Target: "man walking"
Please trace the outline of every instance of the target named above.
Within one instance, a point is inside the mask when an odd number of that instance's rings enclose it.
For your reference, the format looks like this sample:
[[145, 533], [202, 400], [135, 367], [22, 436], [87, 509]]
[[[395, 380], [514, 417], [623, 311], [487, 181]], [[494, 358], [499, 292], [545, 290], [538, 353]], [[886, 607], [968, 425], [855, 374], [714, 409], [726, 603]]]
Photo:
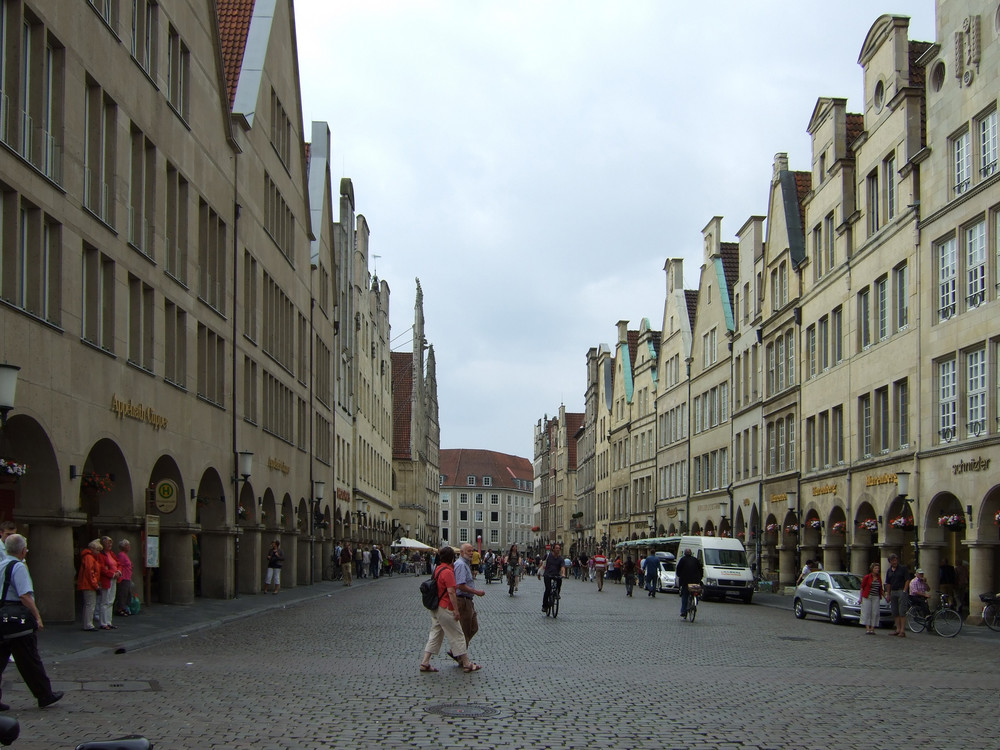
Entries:
[[[478, 618], [474, 602], [474, 596], [484, 596], [485, 590], [477, 589], [472, 586], [473, 580], [471, 565], [473, 554], [472, 544], [466, 543], [462, 545], [460, 555], [454, 565], [459, 619], [466, 641], [467, 646], [478, 631]], [[457, 661], [457, 657], [453, 657]]]
[[383, 558], [381, 551], [377, 545], [373, 545], [370, 554], [370, 573], [372, 578], [375, 579], [380, 578]]
[[607, 569], [608, 561], [604, 553], [602, 548], [592, 558], [593, 564], [598, 586], [598, 591], [603, 591], [603, 586], [605, 573]]
[[909, 576], [907, 567], [901, 564], [897, 555], [893, 553], [888, 557], [889, 567], [885, 574], [885, 583], [889, 599], [890, 609], [895, 622], [895, 636], [905, 637], [906, 613], [908, 606], [908, 598], [905, 587]]
[[643, 561], [643, 565], [645, 576], [645, 587], [647, 591], [647, 596], [655, 598], [657, 587], [657, 581], [659, 569], [659, 559], [653, 550], [650, 550], [647, 558]]

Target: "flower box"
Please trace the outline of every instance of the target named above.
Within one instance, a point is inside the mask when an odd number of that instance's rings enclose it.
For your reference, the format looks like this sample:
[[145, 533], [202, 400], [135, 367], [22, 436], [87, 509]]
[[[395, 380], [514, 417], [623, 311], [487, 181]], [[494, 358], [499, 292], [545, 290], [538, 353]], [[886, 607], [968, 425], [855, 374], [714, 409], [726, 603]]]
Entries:
[[864, 531], [877, 532], [878, 528], [878, 524], [875, 518], [871, 518], [860, 521], [858, 524], [858, 529]]
[[81, 489], [98, 494], [105, 493], [111, 490], [114, 484], [110, 474], [103, 474], [92, 472], [88, 472], [81, 475]]
[[798, 524], [790, 524], [785, 526], [784, 530], [786, 534], [791, 535], [797, 535], [799, 531], [799, 528]]
[[938, 517], [938, 526], [946, 528], [954, 531], [962, 529], [966, 527], [966, 521], [963, 515], [959, 514], [951, 514]]
[[0, 477], [6, 478], [8, 477], [15, 481], [27, 472], [27, 464], [16, 462], [9, 459], [0, 458]]
[[807, 523], [808, 527], [812, 529], [817, 530], [821, 529], [822, 525], [821, 521], [817, 518], [813, 518], [815, 519], [810, 519]]
[[771, 523], [766, 525], [765, 530], [768, 533], [774, 533], [778, 532], [781, 528], [779, 524], [775, 523]]
[[915, 528], [914, 520], [912, 516], [898, 516], [890, 519], [889, 525], [893, 528], [904, 530], [911, 530]]
[[846, 533], [846, 521], [838, 521], [832, 525], [831, 529], [834, 534], [840, 534], [842, 535]]

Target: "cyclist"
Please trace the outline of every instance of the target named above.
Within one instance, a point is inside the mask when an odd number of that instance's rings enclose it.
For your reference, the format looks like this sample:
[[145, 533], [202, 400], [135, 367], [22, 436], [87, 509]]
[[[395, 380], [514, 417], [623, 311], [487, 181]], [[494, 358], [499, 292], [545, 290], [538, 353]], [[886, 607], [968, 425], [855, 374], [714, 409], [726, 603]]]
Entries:
[[557, 590], [561, 590], [561, 586], [562, 578], [566, 576], [565, 561], [561, 553], [561, 546], [557, 543], [547, 555], [538, 576], [543, 577], [545, 585], [543, 594], [542, 611], [547, 613], [550, 606], [550, 587], [552, 579], [557, 579]]
[[676, 581], [680, 589], [681, 607], [680, 617], [686, 620], [688, 607], [689, 597], [688, 584], [701, 584], [703, 575], [703, 565], [700, 559], [694, 557], [690, 548], [686, 548], [681, 559], [677, 564], [675, 569]]

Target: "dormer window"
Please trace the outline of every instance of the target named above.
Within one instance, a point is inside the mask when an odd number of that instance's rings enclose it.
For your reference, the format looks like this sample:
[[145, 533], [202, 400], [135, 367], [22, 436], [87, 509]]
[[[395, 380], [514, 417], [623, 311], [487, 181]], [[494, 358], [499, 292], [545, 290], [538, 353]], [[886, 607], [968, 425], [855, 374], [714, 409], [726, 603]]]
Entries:
[[476, 484], [476, 477], [473, 475], [468, 475], [467, 478], [467, 486], [475, 486]]

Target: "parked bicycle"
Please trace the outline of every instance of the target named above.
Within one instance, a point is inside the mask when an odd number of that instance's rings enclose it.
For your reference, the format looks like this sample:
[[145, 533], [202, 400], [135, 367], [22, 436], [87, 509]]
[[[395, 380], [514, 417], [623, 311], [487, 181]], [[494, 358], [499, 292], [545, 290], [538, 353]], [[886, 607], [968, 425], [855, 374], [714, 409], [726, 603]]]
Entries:
[[950, 598], [942, 593], [940, 607], [933, 612], [929, 610], [927, 602], [920, 598], [915, 598], [906, 613], [907, 627], [914, 633], [922, 632], [926, 628], [929, 633], [934, 632], [943, 637], [953, 637], [959, 633], [962, 627], [962, 618], [958, 611], [952, 607]]
[[980, 598], [984, 603], [982, 614], [982, 619], [989, 629], [996, 631], [1000, 631], [1000, 594], [995, 595], [991, 594], [980, 594]]

